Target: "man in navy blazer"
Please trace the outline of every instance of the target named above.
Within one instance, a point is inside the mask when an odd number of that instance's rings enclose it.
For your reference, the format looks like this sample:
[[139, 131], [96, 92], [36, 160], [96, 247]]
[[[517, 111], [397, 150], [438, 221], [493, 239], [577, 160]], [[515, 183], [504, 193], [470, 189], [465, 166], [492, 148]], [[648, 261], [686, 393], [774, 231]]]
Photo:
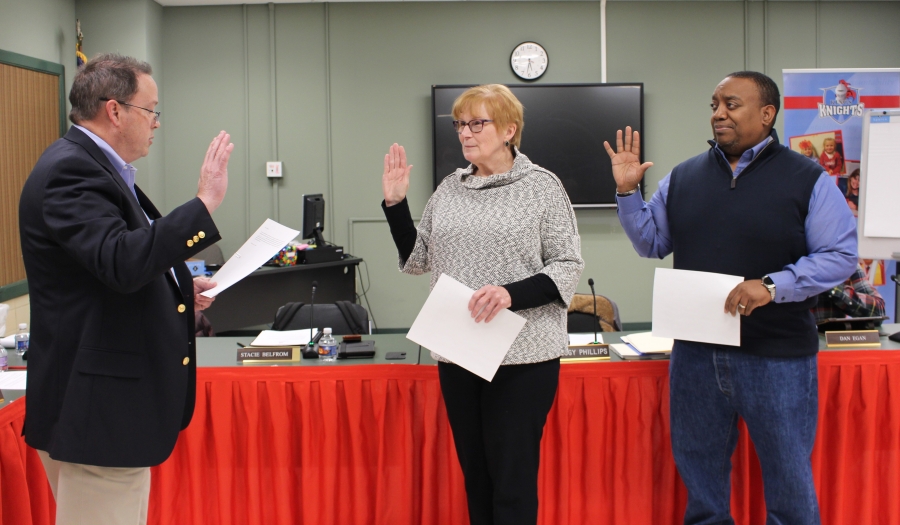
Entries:
[[163, 216], [134, 183], [134, 169], [130, 163], [148, 154], [155, 129], [159, 128], [158, 93], [149, 64], [118, 55], [100, 55], [78, 70], [70, 95], [72, 129], [45, 150], [26, 182], [20, 200], [20, 235], [29, 288], [32, 324], [24, 431], [26, 443], [38, 450], [57, 500], [57, 523], [146, 524], [150, 481], [149, 467], [161, 463], [171, 454], [179, 433], [191, 421], [195, 397], [194, 311], [212, 302], [198, 293], [213, 286], [205, 279], [193, 280], [183, 261], [221, 238], [211, 215], [223, 200], [227, 187], [227, 164], [233, 146], [224, 130], [212, 141], [201, 169], [197, 196]]

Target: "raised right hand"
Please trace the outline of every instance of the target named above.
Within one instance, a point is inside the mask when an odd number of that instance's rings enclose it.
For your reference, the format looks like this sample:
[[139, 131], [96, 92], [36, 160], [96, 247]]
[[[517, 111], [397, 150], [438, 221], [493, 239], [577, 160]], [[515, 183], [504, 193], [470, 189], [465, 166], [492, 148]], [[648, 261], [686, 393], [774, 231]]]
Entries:
[[382, 181], [385, 205], [389, 207], [401, 202], [406, 196], [409, 185], [409, 176], [413, 165], [407, 165], [407, 160], [405, 149], [395, 142], [390, 148], [389, 153], [385, 155], [384, 162], [384, 169]]
[[617, 130], [616, 141], [616, 151], [614, 152], [608, 142], [604, 141], [604, 146], [611, 159], [613, 175], [617, 185], [617, 192], [624, 193], [630, 191], [638, 186], [648, 168], [652, 166], [653, 162], [646, 162], [640, 165], [640, 136], [638, 130], [632, 133], [632, 129], [629, 125], [625, 131], [624, 142], [622, 130]]
[[198, 187], [197, 197], [202, 200], [210, 214], [222, 203], [227, 190], [228, 180], [227, 167], [230, 155], [234, 148], [234, 144], [229, 142], [231, 136], [223, 130], [214, 138], [209, 147], [202, 166]]

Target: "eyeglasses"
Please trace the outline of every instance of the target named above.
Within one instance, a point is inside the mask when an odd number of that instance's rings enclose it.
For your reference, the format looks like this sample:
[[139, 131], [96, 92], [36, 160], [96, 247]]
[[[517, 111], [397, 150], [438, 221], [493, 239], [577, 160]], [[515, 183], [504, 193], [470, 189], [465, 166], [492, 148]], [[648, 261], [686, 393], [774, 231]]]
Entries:
[[152, 110], [131, 104], [118, 100], [106, 98], [101, 98], [98, 100], [105, 101], [114, 100], [118, 103], [122, 105], [132, 107], [146, 111], [154, 115], [154, 123], [160, 123], [160, 118], [161, 112]]
[[467, 125], [472, 133], [478, 133], [482, 131], [485, 123], [493, 122], [493, 120], [487, 119], [474, 119], [467, 122], [466, 121], [456, 120], [452, 121], [454, 127], [458, 134], [464, 129]]

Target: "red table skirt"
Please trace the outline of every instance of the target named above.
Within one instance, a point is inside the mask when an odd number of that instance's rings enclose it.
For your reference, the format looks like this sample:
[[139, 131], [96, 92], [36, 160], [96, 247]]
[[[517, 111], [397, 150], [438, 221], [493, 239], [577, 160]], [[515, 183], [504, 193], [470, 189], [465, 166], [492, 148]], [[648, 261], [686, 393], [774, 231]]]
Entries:
[[55, 503], [39, 457], [36, 451], [26, 445], [21, 435], [25, 412], [24, 398], [20, 398], [0, 410], [0, 525], [52, 525], [55, 521]]
[[[170, 459], [152, 470], [150, 524], [337, 524], [442, 525], [467, 523], [464, 487], [442, 401], [435, 366], [363, 365], [331, 368], [259, 367], [251, 371], [239, 368], [201, 368], [198, 373], [197, 408], [191, 425], [182, 435]], [[540, 524], [680, 524], [687, 495], [675, 469], [669, 444], [667, 362], [654, 362], [563, 365], [558, 396], [545, 427], [540, 477]], [[823, 352], [819, 357], [819, 421], [813, 468], [824, 524], [900, 524], [900, 399], [891, 388], [900, 385], [900, 352], [892, 351]], [[0, 412], [0, 524], [51, 524], [55, 511], [38, 457], [19, 437], [24, 409], [21, 399]], [[765, 524], [760, 468], [744, 427], [734, 459], [732, 508], [737, 524]]]

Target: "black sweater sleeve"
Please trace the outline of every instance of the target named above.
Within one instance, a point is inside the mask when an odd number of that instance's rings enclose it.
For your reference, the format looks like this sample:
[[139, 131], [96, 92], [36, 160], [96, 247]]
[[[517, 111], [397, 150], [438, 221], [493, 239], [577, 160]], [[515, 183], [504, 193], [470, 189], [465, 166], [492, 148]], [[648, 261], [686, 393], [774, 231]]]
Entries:
[[392, 237], [398, 250], [398, 254], [404, 263], [409, 257], [414, 249], [418, 233], [415, 227], [408, 204], [407, 198], [403, 198], [405, 199], [393, 206], [388, 207], [383, 200], [381, 205], [384, 213], [389, 225]]
[[[562, 300], [556, 285], [548, 275], [539, 273], [522, 280], [504, 285], [511, 297], [512, 303], [510, 310], [515, 311], [542, 306], [557, 300]], [[395, 205], [388, 207], [382, 200], [382, 208], [389, 225], [392, 237], [398, 250], [401, 260], [405, 262], [413, 251], [418, 234], [413, 221], [407, 200], [405, 199]]]
[[515, 311], [542, 306], [550, 303], [556, 300], [562, 300], [561, 296], [556, 285], [548, 275], [539, 273], [519, 281], [503, 285], [510, 295], [512, 304], [510, 310]]

